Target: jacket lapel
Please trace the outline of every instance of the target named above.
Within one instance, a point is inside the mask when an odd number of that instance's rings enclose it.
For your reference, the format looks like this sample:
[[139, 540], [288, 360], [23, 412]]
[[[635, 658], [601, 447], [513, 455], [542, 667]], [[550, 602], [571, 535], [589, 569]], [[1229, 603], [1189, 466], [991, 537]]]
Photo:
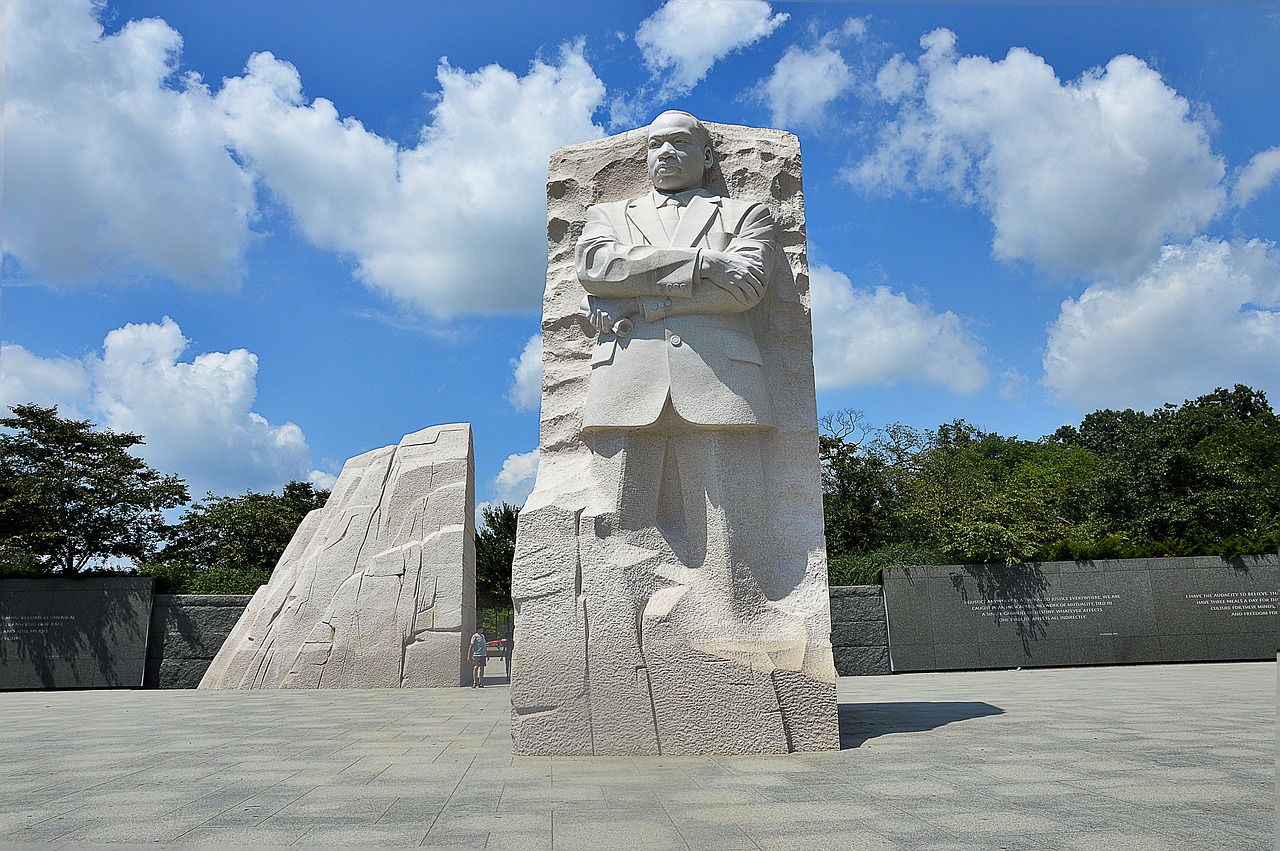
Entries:
[[721, 198], [717, 196], [694, 195], [690, 200], [681, 217], [680, 221], [670, 245], [682, 247], [696, 246], [718, 211]]
[[639, 198], [633, 199], [627, 206], [627, 216], [631, 223], [645, 238], [648, 245], [664, 246], [671, 245], [650, 196], [646, 195]]

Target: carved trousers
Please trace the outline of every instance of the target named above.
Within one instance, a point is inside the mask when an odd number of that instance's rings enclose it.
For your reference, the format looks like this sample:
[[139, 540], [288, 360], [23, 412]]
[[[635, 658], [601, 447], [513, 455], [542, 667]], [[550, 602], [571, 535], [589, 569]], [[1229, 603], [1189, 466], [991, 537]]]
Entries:
[[756, 572], [771, 569], [775, 537], [766, 501], [767, 490], [761, 450], [762, 429], [755, 427], [710, 427], [693, 425], [678, 417], [669, 400], [657, 422], [645, 428], [593, 430], [585, 438], [593, 453], [592, 488], [585, 519], [595, 525], [591, 532], [608, 564], [587, 560], [582, 569], [616, 572], [618, 577], [601, 577], [607, 585], [616, 578], [639, 619], [655, 594], [679, 585], [698, 599], [687, 601], [706, 613], [704, 629], [739, 634], [739, 625], [766, 604]]

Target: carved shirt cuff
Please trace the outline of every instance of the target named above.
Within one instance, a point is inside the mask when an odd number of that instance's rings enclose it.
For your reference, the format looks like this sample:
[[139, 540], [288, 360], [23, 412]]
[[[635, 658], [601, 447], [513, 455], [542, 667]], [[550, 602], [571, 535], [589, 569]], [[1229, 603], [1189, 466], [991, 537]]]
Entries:
[[674, 303], [672, 297], [645, 297], [640, 300], [641, 308], [646, 322], [653, 322], [661, 320], [668, 316]]

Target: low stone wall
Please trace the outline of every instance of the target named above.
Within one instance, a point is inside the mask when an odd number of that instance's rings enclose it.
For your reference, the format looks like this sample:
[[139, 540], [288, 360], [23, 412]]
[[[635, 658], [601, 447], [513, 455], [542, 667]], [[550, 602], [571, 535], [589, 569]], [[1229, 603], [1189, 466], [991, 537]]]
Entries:
[[833, 654], [837, 673], [841, 676], [881, 675], [890, 673], [887, 625], [882, 591], [879, 585], [865, 586], [839, 586], [830, 588]]
[[981, 564], [919, 567], [884, 572], [884, 590], [890, 638], [891, 667], [895, 673], [906, 672], [1154, 663], [1269, 660], [1273, 658], [1280, 615], [1280, 559], [1275, 555], [1254, 555], [1225, 560], [1214, 556], [1032, 563], [1014, 566]]
[[152, 603], [153, 580], [149, 577], [85, 575], [0, 578], [0, 690], [38, 689], [137, 688], [143, 684], [148, 644], [148, 619]]
[[144, 688], [195, 689], [214, 658], [251, 599], [252, 595], [156, 595], [153, 604]]
[[[155, 595], [148, 646], [145, 688], [195, 688], [225, 639], [252, 597], [248, 595]], [[830, 588], [833, 657], [839, 676], [885, 675], [891, 673], [886, 607], [882, 587], [874, 586], [838, 586]], [[1274, 572], [1261, 579], [1261, 588], [1269, 590], [1269, 599], [1274, 600], [1276, 556], [1259, 556], [1236, 560], [1237, 571], [1245, 565], [1259, 573]], [[1167, 569], [1175, 577], [1178, 568], [1223, 564], [1219, 559], [1152, 560], [1153, 566]], [[1110, 663], [1184, 660], [1185, 654], [1174, 654], [1169, 658], [1117, 658]], [[1056, 568], [1081, 570], [1103, 566], [1091, 563], [1064, 563]], [[1106, 563], [1112, 569], [1137, 567], [1142, 560]], [[1048, 664], [1081, 664], [1072, 659], [1056, 659]], [[1179, 586], [1176, 592], [1185, 600], [1192, 590]], [[927, 569], [949, 575], [955, 567]], [[1252, 628], [1256, 617], [1237, 619]], [[1002, 571], [1002, 567], [983, 566], [986, 571]], [[1206, 614], [1213, 606], [1195, 606]], [[917, 577], [925, 575], [926, 569], [916, 568]], [[1211, 659], [1215, 656], [1202, 654], [1194, 658]], [[1083, 664], [1100, 664], [1091, 660]], [[1191, 604], [1201, 602], [1198, 596]]]

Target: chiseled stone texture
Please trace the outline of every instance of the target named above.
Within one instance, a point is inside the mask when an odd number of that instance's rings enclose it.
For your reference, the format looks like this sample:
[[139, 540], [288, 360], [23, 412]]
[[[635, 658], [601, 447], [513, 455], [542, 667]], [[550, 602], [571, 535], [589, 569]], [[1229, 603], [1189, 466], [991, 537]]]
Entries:
[[[513, 750], [522, 755], [761, 753], [832, 749], [839, 745], [822, 515], [799, 141], [787, 132], [707, 123], [717, 158], [703, 185], [715, 194], [767, 203], [775, 218], [778, 250], [768, 290], [748, 315], [763, 363], [775, 428], [758, 433], [766, 493], [757, 501], [768, 509], [739, 531], [756, 543], [751, 564], [728, 564], [716, 540], [706, 540], [703, 565], [681, 563], [661, 533], [621, 527], [600, 494], [619, 487], [592, 474], [627, 460], [593, 455], [582, 428], [595, 340], [576, 315], [585, 292], [576, 275], [574, 251], [589, 205], [638, 197], [652, 189], [646, 169], [644, 129], [558, 150], [551, 157], [548, 187], [549, 264], [543, 317], [544, 371], [539, 470], [536, 485], [520, 516], [513, 577], [517, 649], [511, 678]], [[708, 495], [707, 514], [724, 510]], [[686, 509], [663, 502], [658, 513]]]
[[250, 602], [252, 595], [156, 595], [153, 602], [144, 687], [185, 689], [197, 687], [206, 671]]
[[399, 443], [348, 460], [326, 506], [310, 513], [300, 525], [268, 583], [259, 589], [201, 682], [199, 688], [382, 688], [462, 685], [466, 676], [464, 647], [475, 623], [474, 466], [470, 425], [458, 424], [433, 427], [408, 435]]

